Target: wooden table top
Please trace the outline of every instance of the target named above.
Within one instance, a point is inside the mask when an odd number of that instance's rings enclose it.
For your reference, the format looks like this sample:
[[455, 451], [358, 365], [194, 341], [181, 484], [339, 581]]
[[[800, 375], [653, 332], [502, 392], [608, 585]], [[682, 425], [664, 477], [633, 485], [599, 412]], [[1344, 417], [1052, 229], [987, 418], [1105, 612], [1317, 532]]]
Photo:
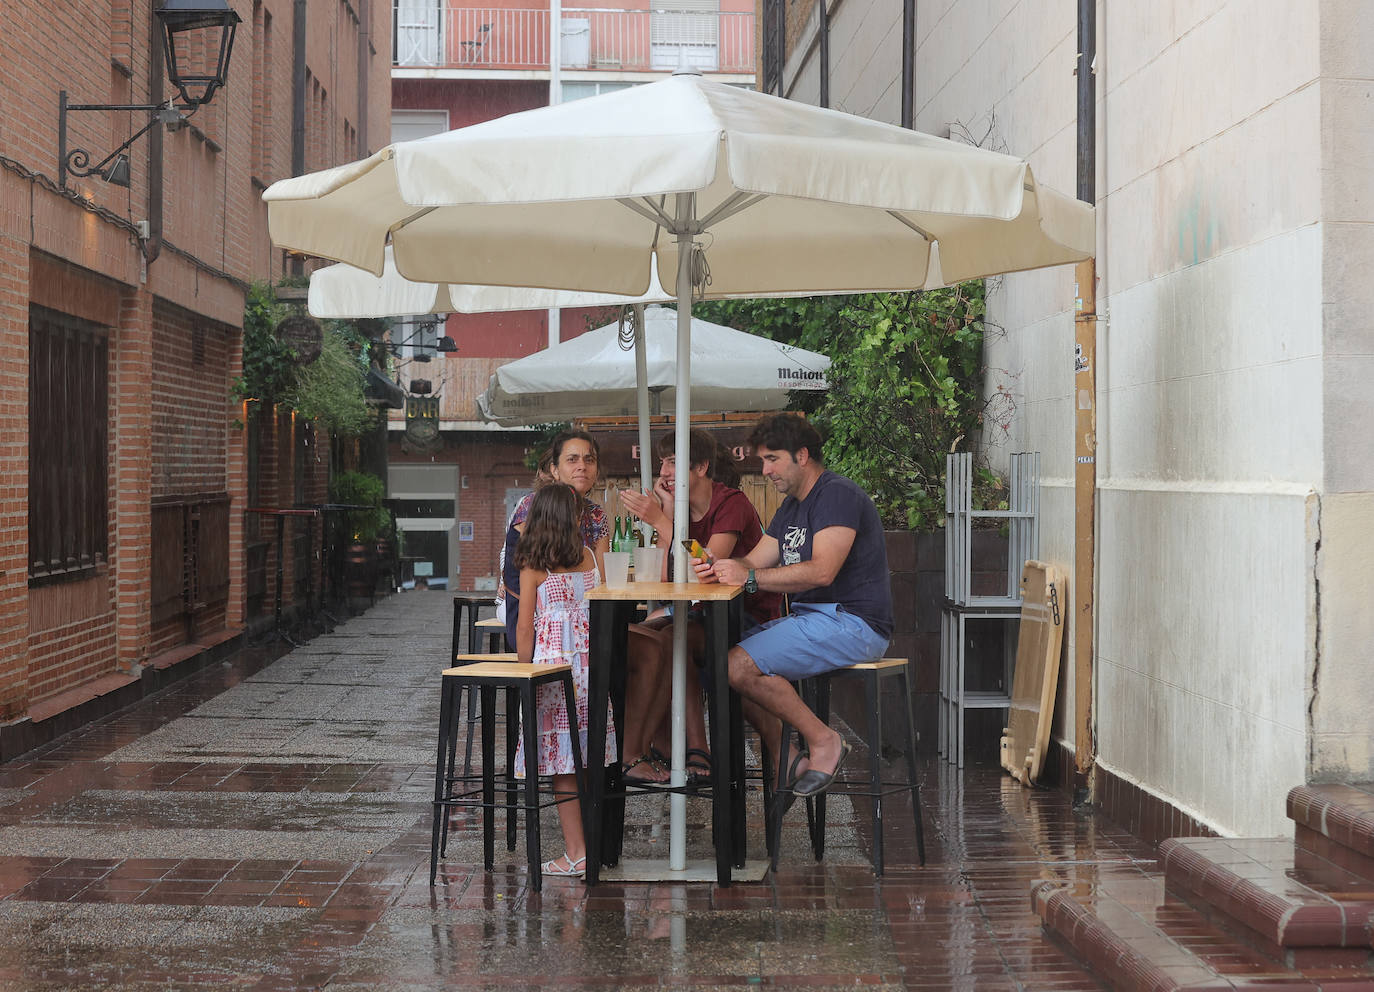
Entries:
[[715, 602], [731, 600], [743, 594], [743, 587], [710, 583], [632, 582], [625, 586], [616, 588], [600, 585], [586, 593], [586, 600], [603, 601], [640, 601], [648, 599], [663, 601], [698, 601]]

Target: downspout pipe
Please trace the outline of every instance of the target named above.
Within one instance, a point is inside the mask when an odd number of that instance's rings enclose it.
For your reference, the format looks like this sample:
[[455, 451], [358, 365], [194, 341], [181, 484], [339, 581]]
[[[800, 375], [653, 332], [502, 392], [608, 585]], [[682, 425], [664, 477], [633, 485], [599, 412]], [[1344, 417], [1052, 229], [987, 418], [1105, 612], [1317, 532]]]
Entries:
[[[307, 22], [307, 0], [294, 0], [293, 17], [292, 133], [292, 147], [291, 176], [300, 176], [306, 172], [306, 144], [307, 124], [306, 115], [307, 95], [306, 36]], [[290, 267], [292, 274], [296, 276], [304, 275], [303, 259], [298, 256], [291, 256]]]
[[[151, 263], [159, 257], [163, 243], [163, 220], [164, 145], [165, 127], [155, 126], [148, 133], [148, 206], [149, 236], [142, 245], [145, 263]], [[158, 0], [149, 11], [149, 52], [150, 74], [148, 103], [156, 106], [165, 100], [164, 86], [165, 62], [162, 40], [162, 29], [154, 11], [162, 6], [162, 0]]]
[[916, 0], [903, 0], [902, 39], [902, 83], [901, 106], [901, 126], [910, 129], [914, 127], [914, 60], [916, 17]]
[[292, 91], [292, 176], [302, 176], [306, 170], [306, 85], [307, 69], [306, 60], [307, 0], [294, 0], [293, 19], [293, 68]]
[[368, 75], [370, 64], [371, 0], [358, 0], [357, 8], [359, 23], [357, 58], [357, 129], [358, 141], [356, 149], [349, 150], [349, 154], [361, 158], [371, 153], [372, 149], [368, 139], [369, 111], [368, 102], [369, 98]]
[[[1074, 708], [1075, 764], [1074, 791], [1075, 807], [1093, 802], [1093, 769], [1097, 755], [1095, 728], [1095, 617], [1097, 460], [1100, 454], [1096, 432], [1097, 306], [1096, 302], [1097, 258], [1089, 258], [1076, 267], [1075, 346], [1083, 361], [1075, 368], [1075, 441], [1074, 624]], [[1077, 198], [1095, 205], [1095, 114], [1096, 0], [1077, 0]]]
[[1077, 121], [1077, 197], [1088, 204], [1095, 204], [1095, 112], [1096, 0], [1078, 0]]
[[829, 28], [827, 4], [830, 0], [818, 0], [819, 26], [820, 75], [819, 94], [819, 105], [823, 108], [830, 108], [830, 95], [829, 91], [830, 75]]

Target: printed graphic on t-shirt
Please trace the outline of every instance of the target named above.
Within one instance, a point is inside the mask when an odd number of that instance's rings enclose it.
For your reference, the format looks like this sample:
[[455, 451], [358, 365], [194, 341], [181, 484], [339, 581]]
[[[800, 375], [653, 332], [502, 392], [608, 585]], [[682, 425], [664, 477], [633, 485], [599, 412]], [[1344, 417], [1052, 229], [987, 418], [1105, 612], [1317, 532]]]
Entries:
[[781, 560], [783, 565], [789, 565], [798, 563], [802, 560], [801, 552], [806, 543], [807, 533], [807, 527], [792, 525], [787, 528], [781, 543]]

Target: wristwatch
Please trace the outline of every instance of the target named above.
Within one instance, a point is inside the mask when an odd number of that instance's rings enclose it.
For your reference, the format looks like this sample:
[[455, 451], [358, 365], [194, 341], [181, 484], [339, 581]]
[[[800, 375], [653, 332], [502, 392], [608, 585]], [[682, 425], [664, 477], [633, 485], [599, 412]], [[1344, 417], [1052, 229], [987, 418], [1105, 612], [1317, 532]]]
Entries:
[[751, 594], [757, 593], [758, 589], [758, 584], [755, 575], [755, 570], [751, 568], [748, 572], [747, 578], [743, 587], [746, 593]]

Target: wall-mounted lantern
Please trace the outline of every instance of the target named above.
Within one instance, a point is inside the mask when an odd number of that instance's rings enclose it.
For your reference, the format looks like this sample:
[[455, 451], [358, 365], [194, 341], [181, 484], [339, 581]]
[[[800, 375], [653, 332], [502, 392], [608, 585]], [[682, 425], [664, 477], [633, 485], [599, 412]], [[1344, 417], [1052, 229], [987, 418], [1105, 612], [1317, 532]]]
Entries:
[[[59, 95], [59, 184], [65, 188], [67, 176], [99, 175], [107, 182], [125, 187], [129, 186], [129, 161], [126, 151], [134, 142], [160, 123], [175, 131], [201, 105], [209, 102], [226, 80], [236, 28], [241, 19], [225, 0], [166, 0], [154, 13], [160, 25], [168, 79], [178, 89], [180, 104], [175, 98], [159, 105], [109, 104], [69, 104], [65, 89]], [[82, 147], [68, 151], [67, 116], [70, 111], [111, 111], [148, 112], [149, 122], [97, 164], [90, 165], [92, 154]]]

